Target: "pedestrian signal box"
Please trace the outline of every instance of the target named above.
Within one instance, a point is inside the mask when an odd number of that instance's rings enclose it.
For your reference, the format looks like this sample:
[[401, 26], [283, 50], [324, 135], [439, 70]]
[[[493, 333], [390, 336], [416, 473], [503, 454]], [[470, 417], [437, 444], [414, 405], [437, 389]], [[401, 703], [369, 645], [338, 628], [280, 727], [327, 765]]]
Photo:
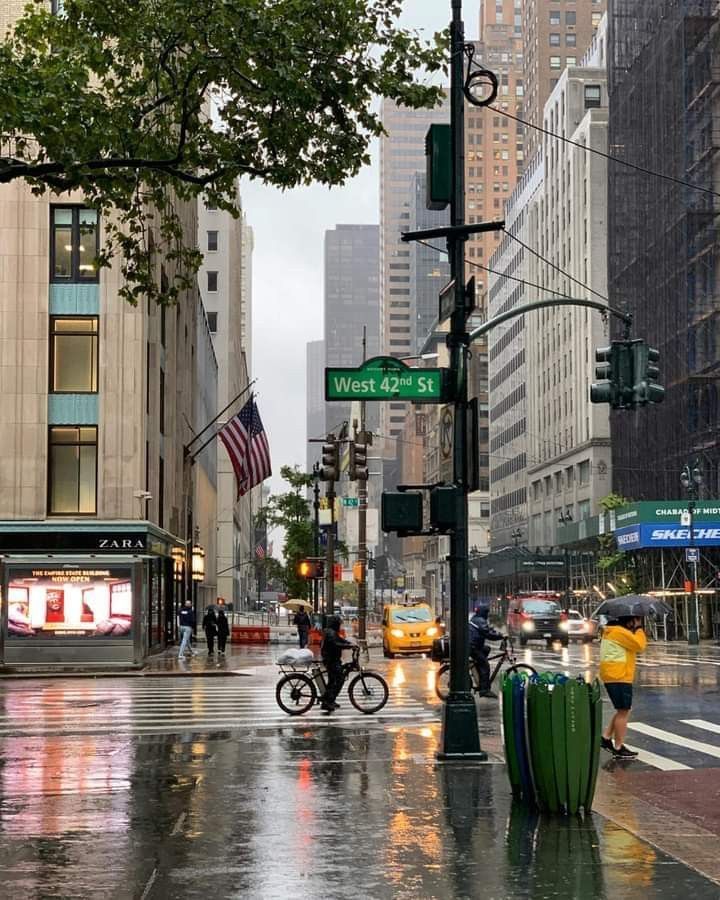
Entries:
[[297, 574], [307, 580], [320, 579], [324, 577], [324, 564], [322, 561], [312, 560], [301, 560], [297, 566]]
[[396, 531], [400, 537], [421, 533], [423, 528], [423, 503], [421, 491], [406, 491], [404, 492], [382, 492], [381, 511], [382, 531], [387, 532]]

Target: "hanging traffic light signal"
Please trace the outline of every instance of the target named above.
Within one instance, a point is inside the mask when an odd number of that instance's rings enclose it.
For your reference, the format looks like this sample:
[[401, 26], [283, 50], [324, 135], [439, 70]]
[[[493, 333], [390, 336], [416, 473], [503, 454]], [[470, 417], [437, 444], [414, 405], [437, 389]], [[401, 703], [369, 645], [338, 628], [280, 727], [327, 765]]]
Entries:
[[368, 479], [367, 454], [367, 445], [356, 441], [352, 441], [349, 446], [349, 476], [350, 480], [357, 480], [364, 481]]
[[306, 559], [300, 561], [297, 565], [297, 574], [301, 577], [307, 580], [320, 579], [324, 577], [324, 562], [316, 560], [310, 560]]
[[664, 398], [665, 390], [663, 386], [658, 383], [659, 371], [658, 363], [661, 355], [658, 350], [650, 347], [643, 341], [633, 342], [633, 359], [634, 379], [633, 402], [635, 406], [643, 406], [649, 403], [660, 403]]
[[432, 210], [444, 210], [452, 200], [453, 176], [453, 168], [451, 126], [446, 124], [433, 124], [428, 130], [425, 143], [426, 159], [426, 208]]
[[599, 381], [591, 384], [590, 391], [590, 398], [592, 403], [608, 403], [615, 409], [616, 389], [614, 377], [614, 345], [605, 347], [595, 349], [595, 359], [597, 364], [595, 368], [595, 376]]
[[322, 445], [322, 463], [319, 472], [320, 479], [324, 481], [334, 481], [338, 480], [339, 472], [339, 447], [333, 435], [328, 435], [327, 441], [329, 442]]
[[607, 403], [614, 409], [635, 408], [635, 395], [634, 348], [638, 341], [613, 341], [610, 347], [598, 348], [595, 352], [596, 365], [595, 376], [602, 381], [591, 384], [590, 397], [592, 403]]

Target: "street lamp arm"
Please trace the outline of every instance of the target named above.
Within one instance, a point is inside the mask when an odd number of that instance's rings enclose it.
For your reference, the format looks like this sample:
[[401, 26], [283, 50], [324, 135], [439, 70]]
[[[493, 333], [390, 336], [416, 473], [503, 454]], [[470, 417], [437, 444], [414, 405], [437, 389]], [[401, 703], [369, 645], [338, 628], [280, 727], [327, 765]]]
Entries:
[[510, 319], [536, 309], [561, 306], [578, 306], [592, 308], [605, 313], [609, 313], [622, 320], [628, 331], [632, 323], [632, 316], [599, 301], [580, 298], [565, 297], [561, 298], [550, 298], [533, 302], [510, 310], [494, 317], [476, 328], [469, 335], [469, 341], [471, 342], [487, 333], [498, 325]]

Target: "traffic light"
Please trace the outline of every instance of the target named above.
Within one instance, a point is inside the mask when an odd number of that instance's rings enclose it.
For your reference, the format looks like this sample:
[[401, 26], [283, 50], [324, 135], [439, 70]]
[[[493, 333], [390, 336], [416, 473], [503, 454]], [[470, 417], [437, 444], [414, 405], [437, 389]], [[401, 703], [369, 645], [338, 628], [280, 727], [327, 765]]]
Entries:
[[357, 480], [364, 481], [368, 479], [367, 455], [367, 445], [359, 442], [352, 441], [349, 446], [349, 476], [350, 480]]
[[611, 346], [596, 349], [595, 354], [596, 363], [595, 376], [602, 381], [591, 384], [590, 397], [592, 403], [608, 403], [613, 409], [632, 408], [634, 404], [634, 360], [633, 349], [636, 342], [628, 341], [613, 341]]
[[324, 562], [316, 560], [307, 560], [301, 560], [297, 565], [297, 573], [299, 576], [308, 580], [319, 579], [324, 578]]
[[384, 532], [396, 531], [399, 537], [421, 534], [423, 530], [423, 499], [420, 491], [393, 492], [383, 491], [381, 498], [381, 527]]
[[662, 402], [666, 390], [658, 383], [659, 373], [659, 367], [655, 364], [659, 363], [660, 354], [658, 350], [650, 347], [643, 341], [636, 341], [632, 345], [634, 374], [633, 391], [633, 402], [635, 406]]
[[435, 124], [430, 126], [426, 136], [426, 207], [431, 210], [441, 210], [447, 207], [452, 200], [453, 174], [451, 126], [446, 124]]
[[334, 481], [338, 480], [339, 470], [339, 449], [338, 444], [332, 436], [328, 434], [328, 443], [322, 444], [322, 464], [319, 471], [319, 476], [322, 481]]

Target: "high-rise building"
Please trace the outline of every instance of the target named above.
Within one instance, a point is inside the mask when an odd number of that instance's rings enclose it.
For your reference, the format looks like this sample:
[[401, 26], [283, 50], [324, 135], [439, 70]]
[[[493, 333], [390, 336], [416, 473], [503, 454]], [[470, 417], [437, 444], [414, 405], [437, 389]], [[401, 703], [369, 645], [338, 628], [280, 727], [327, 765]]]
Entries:
[[[410, 249], [409, 266], [411, 296], [414, 300], [414, 315], [411, 350], [412, 355], [419, 354], [438, 318], [440, 290], [450, 281], [450, 267], [444, 239], [431, 242], [413, 242], [407, 245]], [[428, 210], [426, 206], [427, 176], [425, 172], [416, 172], [411, 176], [409, 188], [411, 198], [409, 231], [422, 230], [449, 225], [449, 210], [438, 211]], [[390, 321], [404, 321], [404, 313], [390, 313]], [[402, 315], [402, 319], [394, 318]]]
[[[411, 247], [401, 241], [401, 232], [409, 230], [416, 199], [415, 191], [409, 188], [415, 173], [426, 171], [425, 139], [429, 126], [434, 123], [448, 123], [450, 117], [448, 101], [433, 109], [407, 109], [386, 98], [382, 105], [382, 121], [386, 132], [380, 140], [380, 286], [381, 297], [380, 348], [383, 354], [402, 358], [414, 355], [416, 305], [411, 280]], [[407, 404], [400, 401], [381, 404], [382, 434], [396, 439], [404, 427]], [[386, 444], [386, 453], [394, 454], [394, 447]]]
[[[545, 103], [557, 84], [563, 70], [567, 67], [577, 66], [589, 47], [594, 33], [606, 8], [606, 0], [524, 0], [522, 14], [522, 26], [524, 69], [524, 120], [533, 125], [542, 125]], [[540, 144], [541, 136], [537, 129], [531, 127], [526, 129], [525, 140], [525, 152], [528, 159]]]
[[[678, 498], [684, 494], [679, 475], [685, 463], [698, 461], [708, 496], [715, 497], [720, 487], [720, 387], [718, 347], [720, 320], [717, 238], [720, 132], [716, 126], [720, 118], [717, 59], [720, 19], [717, 4], [704, 0], [645, 3], [629, 0], [610, 4], [610, 144], [615, 155], [633, 165], [670, 176], [676, 183], [616, 164], [610, 167], [609, 200], [609, 289], [615, 304], [633, 313], [633, 334], [660, 350], [660, 383], [666, 387], [665, 402], [631, 412], [611, 414], [615, 490], [634, 500]], [[678, 77], [658, 78], [661, 69]]]
[[[325, 365], [329, 367], [356, 367], [361, 365], [363, 357], [363, 328], [366, 334], [366, 359], [378, 355], [380, 322], [379, 265], [379, 229], [377, 225], [339, 225], [325, 233], [325, 288], [324, 323]], [[325, 432], [336, 432], [341, 422], [350, 420], [350, 403], [334, 402], [326, 404]], [[367, 411], [368, 429], [377, 428], [377, 404], [369, 404]]]
[[[198, 277], [218, 367], [218, 394], [216, 407], [206, 422], [230, 404], [248, 385], [251, 373], [249, 356], [251, 345], [251, 267], [253, 243], [252, 228], [247, 224], [238, 185], [234, 194], [238, 217], [208, 205], [202, 199], [198, 203], [198, 245], [203, 255], [203, 262]], [[253, 514], [258, 511], [259, 497], [257, 490], [249, 492], [238, 500], [233, 468], [226, 450], [220, 445], [218, 454], [217, 569], [224, 574], [218, 576], [218, 595], [236, 606], [251, 590], [252, 568], [246, 563], [254, 557]], [[245, 394], [220, 417], [218, 424], [223, 425], [238, 412], [250, 395]]]
[[[609, 437], [607, 408], [589, 403], [589, 385], [593, 374], [594, 348], [606, 340], [600, 315], [580, 307], [561, 307], [539, 311], [511, 321], [491, 336], [490, 363], [492, 539], [494, 548], [510, 545], [513, 531], [519, 530], [522, 542], [533, 547], [554, 547], [559, 519], [587, 519], [611, 488]], [[582, 66], [565, 69], [545, 105], [543, 125], [547, 133], [505, 211], [508, 231], [491, 263], [503, 276], [491, 276], [491, 314], [495, 314], [520, 304], [551, 296], [607, 296], [607, 162], [600, 155], [582, 150], [583, 146], [607, 153], [607, 103], [604, 25], [600, 26]]]
[[308, 442], [306, 449], [306, 472], [310, 473], [321, 458], [321, 444], [315, 443], [310, 443], [310, 439], [317, 439], [325, 437], [325, 410], [324, 387], [325, 343], [322, 339], [306, 343], [306, 438]]

